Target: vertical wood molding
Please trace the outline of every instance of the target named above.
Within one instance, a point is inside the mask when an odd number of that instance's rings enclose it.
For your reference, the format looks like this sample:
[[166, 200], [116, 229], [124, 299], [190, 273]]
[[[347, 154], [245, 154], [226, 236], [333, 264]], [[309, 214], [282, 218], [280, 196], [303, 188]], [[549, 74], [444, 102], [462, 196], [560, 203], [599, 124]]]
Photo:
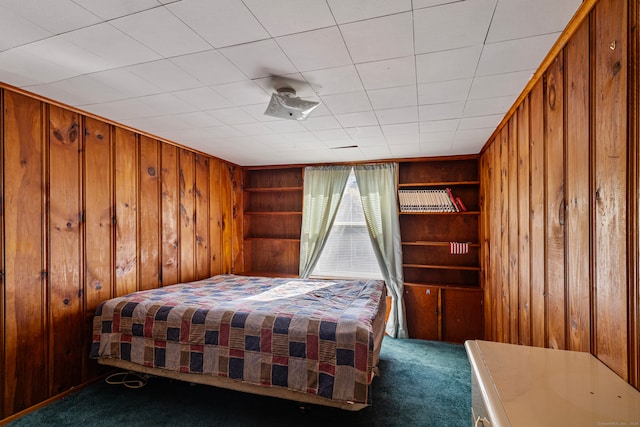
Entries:
[[82, 343], [82, 323], [81, 312], [83, 304], [81, 300], [82, 288], [79, 265], [81, 265], [81, 228], [82, 218], [81, 195], [81, 136], [82, 132], [78, 115], [56, 106], [49, 106], [48, 113], [49, 119], [46, 124], [48, 153], [47, 166], [48, 173], [45, 177], [48, 189], [49, 208], [47, 233], [49, 254], [46, 258], [48, 266], [48, 312], [50, 354], [49, 365], [57, 368], [50, 370], [49, 395], [55, 395], [81, 382], [81, 364], [77, 364], [78, 343]]
[[565, 132], [566, 146], [565, 168], [566, 172], [566, 270], [567, 324], [567, 350], [590, 351], [590, 296], [591, 280], [589, 260], [590, 256], [590, 178], [590, 151], [589, 107], [590, 103], [589, 88], [589, 22], [585, 21], [567, 44], [565, 50], [565, 76], [566, 86], [565, 109], [566, 128]]
[[195, 265], [196, 279], [202, 279], [208, 277], [211, 270], [210, 260], [211, 258], [211, 252], [209, 210], [210, 205], [209, 201], [210, 195], [209, 162], [209, 158], [196, 154], [195, 157], [195, 215]]
[[518, 186], [517, 190], [519, 225], [518, 234], [518, 255], [519, 265], [518, 320], [518, 344], [531, 345], [531, 321], [530, 314], [531, 298], [530, 241], [530, 170], [529, 143], [530, 139], [529, 126], [530, 117], [529, 106], [529, 98], [525, 98], [518, 110], [518, 124], [517, 128], [518, 148]]
[[594, 153], [595, 175], [595, 227], [594, 243], [597, 251], [594, 268], [596, 309], [594, 315], [597, 319], [594, 350], [597, 357], [623, 378], [628, 379], [628, 307], [627, 214], [627, 97], [627, 0], [601, 0], [594, 9], [595, 33], [593, 52], [595, 56], [594, 83], [594, 135], [595, 149]]
[[545, 130], [544, 134], [545, 158], [545, 225], [546, 245], [545, 249], [546, 263], [545, 273], [546, 305], [547, 323], [546, 321], [547, 341], [546, 346], [559, 349], [565, 348], [565, 253], [565, 228], [564, 141], [564, 95], [563, 74], [564, 62], [561, 53], [551, 65], [545, 75], [545, 100], [544, 104]]
[[631, 384], [640, 389], [640, 27], [640, 6], [636, 0], [629, 0], [629, 51], [628, 64], [629, 121], [628, 125], [629, 133], [629, 197], [628, 201], [629, 211], [629, 225], [628, 229], [629, 243], [629, 310], [629, 379]]
[[509, 298], [507, 304], [509, 316], [508, 315], [509, 342], [516, 344], [519, 342], [519, 307], [520, 295], [519, 270], [520, 266], [519, 257], [519, 213], [518, 190], [518, 129], [519, 117], [516, 111], [509, 121], [507, 129], [508, 147], [508, 214], [509, 218], [508, 223], [508, 260], [509, 264], [508, 285]]
[[180, 282], [188, 282], [195, 279], [195, 226], [194, 222], [195, 188], [195, 161], [193, 153], [182, 148], [179, 152], [179, 202], [180, 248], [179, 252], [180, 256]]
[[500, 261], [501, 288], [499, 297], [501, 301], [497, 315], [497, 321], [498, 337], [501, 342], [510, 342], [510, 327], [509, 322], [510, 318], [509, 309], [510, 298], [509, 267], [510, 251], [509, 244], [509, 186], [508, 182], [509, 176], [509, 158], [508, 127], [505, 127], [499, 135], [500, 145], [500, 192], [501, 196], [500, 223]]
[[157, 140], [144, 136], [140, 136], [139, 143], [139, 178], [140, 187], [138, 205], [138, 226], [140, 238], [139, 257], [140, 261], [139, 276], [138, 281], [140, 290], [157, 288], [160, 284], [161, 260], [161, 232], [160, 165], [160, 148]]
[[[5, 216], [4, 207], [0, 210], [0, 378], [6, 378], [5, 365], [5, 307], [6, 295], [5, 274], [6, 270], [5, 263]], [[0, 201], [5, 201], [4, 188], [4, 150], [4, 116], [5, 112], [4, 97], [5, 90], [0, 87]], [[5, 381], [0, 379], [0, 399], [5, 397]], [[0, 404], [0, 419], [4, 418], [6, 409], [4, 404]]]
[[530, 308], [531, 328], [531, 342], [533, 346], [545, 347], [545, 301], [544, 297], [545, 289], [545, 222], [544, 181], [544, 130], [543, 107], [544, 100], [542, 80], [532, 88], [530, 96], [530, 196], [530, 240], [531, 260], [530, 264], [531, 274], [531, 304]]
[[179, 223], [179, 192], [178, 181], [179, 177], [178, 166], [178, 152], [176, 147], [164, 144], [161, 150], [161, 160], [162, 210], [161, 214], [162, 222], [162, 233], [161, 237], [162, 245], [162, 265], [161, 280], [162, 286], [172, 285], [178, 283], [179, 279], [180, 260], [179, 253], [180, 232]]

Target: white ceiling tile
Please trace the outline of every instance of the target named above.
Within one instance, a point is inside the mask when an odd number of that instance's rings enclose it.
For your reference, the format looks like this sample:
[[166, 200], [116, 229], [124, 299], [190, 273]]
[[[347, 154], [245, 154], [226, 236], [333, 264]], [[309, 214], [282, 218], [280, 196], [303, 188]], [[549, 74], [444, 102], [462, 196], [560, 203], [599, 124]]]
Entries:
[[417, 83], [425, 83], [468, 78], [473, 77], [476, 68], [483, 48], [481, 45], [470, 47], [418, 55], [416, 57]]
[[101, 58], [106, 62], [106, 66], [102, 69], [111, 69], [138, 63], [160, 59], [161, 57], [150, 49], [142, 44], [134, 40], [114, 27], [107, 23], [103, 23], [67, 33], [59, 36], [65, 40]]
[[384, 109], [397, 108], [417, 105], [416, 90], [416, 85], [411, 86], [406, 86], [382, 89], [370, 90], [368, 93], [371, 103], [375, 109]]
[[159, 2], [155, 0], [138, 0], [134, 1], [128, 0], [111, 0], [107, 1], [101, 0], [72, 0], [76, 3], [105, 20], [108, 20], [125, 16], [144, 10], [150, 9], [159, 6]]
[[170, 58], [170, 61], [185, 71], [205, 85], [214, 85], [228, 83], [244, 80], [248, 77], [236, 67], [219, 52], [215, 50], [209, 50], [207, 51]]
[[358, 141], [363, 140], [369, 140], [378, 139], [382, 141], [384, 140], [384, 135], [380, 126], [363, 126], [359, 127], [346, 128], [346, 131], [351, 138]]
[[52, 35], [52, 33], [24, 18], [18, 14], [5, 7], [0, 4], [0, 52], [24, 44], [43, 39]]
[[156, 61], [148, 62], [128, 67], [127, 69], [133, 73], [155, 85], [161, 87], [166, 91], [175, 91], [199, 87], [203, 84], [175, 65], [167, 59]]
[[336, 115], [336, 119], [339, 121], [342, 126], [346, 128], [351, 127], [358, 127], [367, 126], [378, 125], [378, 121], [374, 112], [370, 111], [366, 112], [350, 113], [346, 114]]
[[127, 99], [96, 104], [83, 105], [83, 109], [89, 112], [109, 119], [118, 121], [137, 117], [141, 117], [140, 112], [147, 110], [147, 105], [141, 101], [141, 98], [130, 98], [132, 99]]
[[345, 129], [339, 128], [334, 129], [328, 129], [313, 131], [313, 133], [318, 140], [321, 141], [344, 140], [350, 139], [349, 135]]
[[394, 108], [392, 109], [376, 110], [375, 113], [377, 117], [380, 124], [393, 124], [397, 123], [418, 122], [418, 108], [415, 106], [409, 106], [411, 107]]
[[449, 103], [439, 104], [419, 105], [419, 117], [420, 121], [431, 121], [453, 119], [461, 117], [465, 104], [464, 102], [453, 102]]
[[416, 69], [414, 56], [408, 56], [400, 58], [357, 64], [356, 67], [364, 85], [367, 90], [410, 85], [415, 85], [416, 81]]
[[366, 111], [372, 110], [372, 108], [366, 93], [363, 90], [358, 92], [354, 92], [322, 96], [322, 101], [333, 114], [339, 114]]
[[230, 101], [237, 106], [249, 105], [253, 104], [264, 103], [265, 109], [270, 99], [270, 95], [254, 82], [249, 80], [239, 82], [229, 83], [222, 85], [217, 85], [212, 87], [215, 91]]
[[469, 99], [475, 99], [514, 95], [519, 95], [532, 76], [535, 70], [527, 70], [518, 72], [478, 77], [474, 78], [473, 83], [469, 92]]
[[130, 70], [125, 68], [118, 68], [99, 72], [91, 74], [91, 77], [100, 84], [105, 84], [126, 95], [130, 98], [158, 93], [162, 91], [158, 86], [141, 77]]
[[301, 132], [305, 130], [299, 121], [295, 120], [289, 120], [281, 119], [274, 121], [266, 122], [264, 123], [271, 131], [276, 133], [280, 133]]
[[178, 114], [196, 111], [194, 107], [170, 93], [160, 93], [162, 94], [148, 95], [138, 99], [147, 106], [135, 117], [144, 117], [156, 115]]
[[420, 140], [419, 133], [413, 134], [406, 134], [390, 135], [385, 137], [387, 142], [391, 146], [395, 145], [414, 144], [419, 144]]
[[[104, 69], [108, 65], [102, 58], [96, 57], [93, 53], [68, 42], [61, 35], [25, 45], [0, 53], [0, 64], [5, 73], [13, 74], [20, 80], [29, 84], [49, 83]], [[6, 82], [16, 84], [10, 80]]]
[[420, 105], [427, 104], [436, 104], [459, 101], [464, 101], [467, 97], [473, 80], [469, 78], [470, 79], [465, 79], [428, 83], [418, 85], [418, 102]]
[[414, 10], [423, 8], [436, 6], [449, 3], [453, 3], [462, 0], [414, 0], [412, 1]]
[[328, 0], [329, 5], [337, 23], [341, 24], [349, 22], [357, 21], [394, 14], [401, 12], [406, 12], [412, 10], [411, 0], [353, 0], [349, 1], [341, 0]]
[[395, 136], [402, 135], [419, 135], [419, 127], [418, 122], [412, 122], [410, 123], [388, 124], [381, 125], [382, 130], [384, 133], [385, 137]]
[[463, 117], [472, 117], [489, 115], [494, 114], [505, 114], [509, 109], [517, 97], [517, 95], [513, 96], [509, 96], [472, 100], [468, 100], [464, 108]]
[[220, 49], [220, 52], [239, 69], [243, 72], [250, 78], [258, 78], [276, 75], [283, 75], [295, 73], [298, 71], [283, 52], [274, 40], [271, 39]]
[[212, 47], [208, 43], [174, 15], [164, 8], [159, 7], [110, 21], [112, 25], [164, 57], [168, 57], [208, 50]]
[[250, 123], [255, 122], [255, 119], [249, 114], [241, 108], [237, 107], [232, 107], [234, 108], [230, 108], [211, 110], [207, 112], [221, 122], [228, 125], [244, 123]]
[[341, 25], [340, 28], [354, 63], [368, 62], [408, 56], [414, 54], [414, 47], [412, 23], [412, 13], [408, 12]]
[[100, 23], [101, 19], [83, 7], [70, 0], [43, 1], [39, 0], [2, 0], [2, 6], [23, 17], [28, 17], [28, 21], [54, 34], [59, 34]]
[[496, 114], [494, 115], [481, 116], [475, 117], [463, 118], [460, 120], [459, 129], [464, 130], [484, 128], [490, 128], [495, 129], [502, 120], [504, 116], [503, 114]]
[[[84, 75], [52, 83], [48, 85], [51, 90], [49, 96], [50, 98], [76, 106], [91, 103], [113, 101], [129, 97], [129, 95], [119, 91], [93, 78], [93, 75]], [[61, 95], [55, 95], [55, 91], [60, 91]], [[61, 96], [62, 92], [68, 96]], [[31, 86], [30, 90], [35, 89]]]
[[581, 0], [538, 0], [534, 1], [528, 0], [502, 0], [498, 3], [487, 38], [487, 43], [520, 38], [555, 32], [561, 32], [582, 2]]
[[351, 59], [345, 45], [341, 35], [337, 27], [331, 27], [277, 38], [276, 40], [284, 52], [299, 71], [308, 71], [320, 69], [337, 67], [351, 64]]
[[313, 131], [332, 129], [340, 128], [341, 126], [337, 120], [332, 116], [324, 116], [320, 117], [310, 117], [300, 123], [307, 129]]
[[512, 40], [485, 45], [479, 62], [476, 74], [480, 76], [532, 69], [537, 69], [540, 64], [558, 37], [559, 33], [553, 33], [539, 36], [525, 38], [516, 40]]
[[427, 157], [432, 156], [438, 156], [446, 154], [450, 156], [450, 151], [451, 143], [447, 142], [441, 142], [439, 143], [425, 143], [420, 145], [419, 155], [414, 154], [414, 157], [425, 156]]
[[173, 13], [206, 40], [214, 47], [219, 48], [266, 39], [270, 36], [240, 0], [183, 0], [166, 6]]
[[219, 94], [213, 89], [205, 87], [196, 88], [173, 92], [173, 94], [195, 108], [203, 111], [215, 109], [231, 107], [233, 106], [229, 100]]
[[454, 140], [456, 132], [454, 131], [443, 131], [439, 132], [424, 133], [420, 134], [420, 140], [421, 144], [439, 144], [444, 143], [451, 144]]
[[445, 120], [422, 121], [419, 123], [420, 129], [420, 133], [440, 132], [451, 131], [455, 131], [459, 125], [460, 119], [449, 119]]
[[497, 0], [467, 0], [413, 11], [414, 20], [415, 44], [415, 50], [417, 54], [440, 51], [479, 45], [483, 44], [488, 30]]
[[335, 25], [335, 22], [325, 0], [273, 0], [266, 2], [262, 0], [244, 0], [244, 4], [250, 9], [253, 14], [273, 37], [316, 29]]
[[359, 91], [364, 89], [354, 66], [350, 66], [340, 67], [321, 70], [304, 72], [303, 75], [319, 96], [332, 94]]
[[420, 143], [410, 143], [408, 144], [404, 144], [390, 145], [389, 147], [392, 157], [399, 158], [404, 158], [419, 157], [421, 154], [417, 154], [420, 149]]
[[258, 135], [265, 135], [271, 133], [271, 129], [263, 123], [246, 123], [240, 124], [233, 125], [234, 128], [241, 132], [245, 135], [253, 136]]

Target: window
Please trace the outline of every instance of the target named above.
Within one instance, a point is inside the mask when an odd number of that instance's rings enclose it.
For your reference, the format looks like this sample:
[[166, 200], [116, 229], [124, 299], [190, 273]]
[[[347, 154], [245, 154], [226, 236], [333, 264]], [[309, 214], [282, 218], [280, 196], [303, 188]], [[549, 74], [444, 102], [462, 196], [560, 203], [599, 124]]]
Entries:
[[325, 246], [318, 262], [311, 276], [322, 277], [362, 278], [383, 279], [377, 262], [368, 233], [357, 183], [353, 170], [351, 170], [336, 217]]

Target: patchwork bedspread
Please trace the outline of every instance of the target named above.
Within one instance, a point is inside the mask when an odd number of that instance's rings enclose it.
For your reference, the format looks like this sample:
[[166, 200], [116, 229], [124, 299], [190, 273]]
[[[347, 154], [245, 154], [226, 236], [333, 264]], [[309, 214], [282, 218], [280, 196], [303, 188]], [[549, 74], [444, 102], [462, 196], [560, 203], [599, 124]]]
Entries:
[[133, 293], [103, 302], [97, 309], [93, 324], [93, 341], [91, 352], [92, 358], [118, 358], [146, 366], [183, 372], [216, 375], [267, 387], [283, 387], [341, 401], [368, 403], [374, 356], [373, 321], [380, 306], [385, 286], [383, 281], [328, 281], [222, 275], [200, 281]]

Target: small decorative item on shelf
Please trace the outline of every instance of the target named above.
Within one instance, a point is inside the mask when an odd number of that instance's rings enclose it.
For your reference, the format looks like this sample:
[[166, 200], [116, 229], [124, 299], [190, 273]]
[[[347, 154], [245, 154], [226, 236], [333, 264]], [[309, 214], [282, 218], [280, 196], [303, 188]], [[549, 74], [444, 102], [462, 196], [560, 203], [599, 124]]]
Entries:
[[469, 242], [450, 242], [450, 253], [453, 254], [467, 254], [469, 251]]
[[428, 189], [406, 190], [398, 190], [398, 197], [400, 208], [400, 212], [454, 212], [467, 211], [460, 197], [454, 197], [450, 188], [444, 189]]

